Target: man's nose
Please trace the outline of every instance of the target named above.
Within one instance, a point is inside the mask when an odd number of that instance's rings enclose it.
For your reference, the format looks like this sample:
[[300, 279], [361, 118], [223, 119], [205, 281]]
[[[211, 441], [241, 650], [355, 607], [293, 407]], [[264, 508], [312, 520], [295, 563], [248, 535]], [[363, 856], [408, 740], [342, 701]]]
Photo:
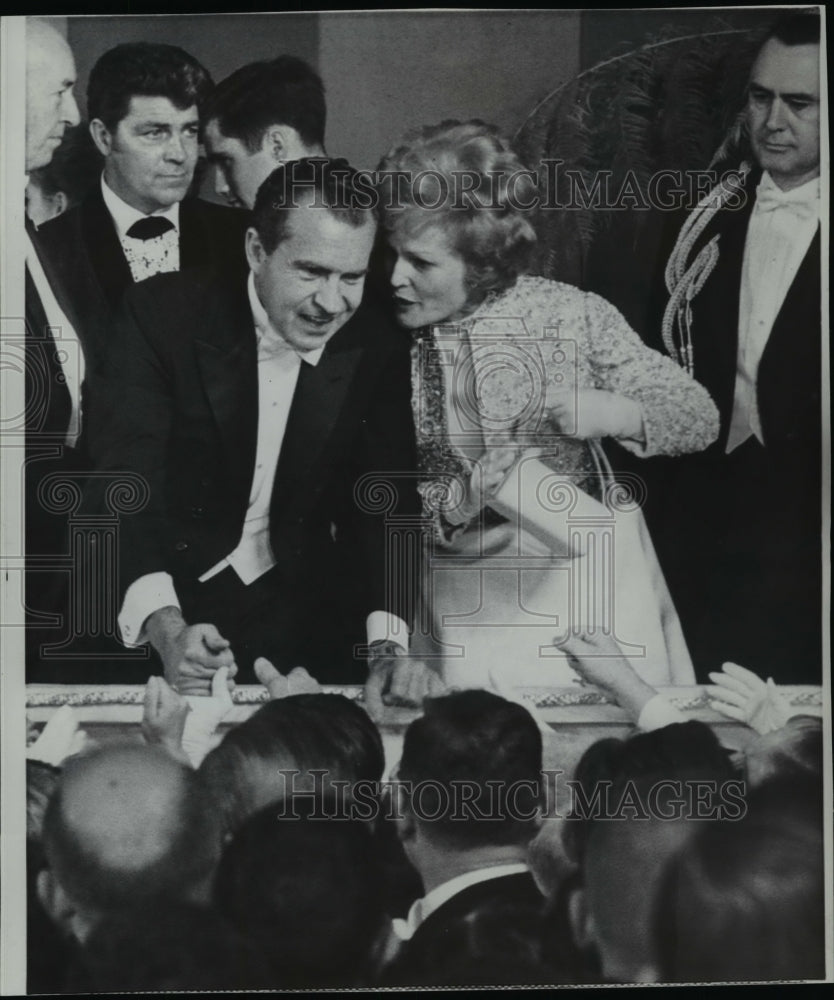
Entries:
[[61, 120], [69, 127], [74, 127], [80, 123], [80, 114], [74, 94], [72, 90], [67, 90], [63, 96], [61, 114]]
[[222, 197], [228, 197], [230, 193], [230, 188], [223, 169], [219, 166], [215, 166], [215, 190], [218, 195]]
[[766, 127], [772, 131], [777, 131], [785, 127], [786, 121], [784, 103], [778, 98], [774, 98], [770, 105], [766, 122]]
[[335, 315], [343, 311], [345, 307], [346, 298], [340, 286], [338, 276], [334, 275], [320, 283], [315, 293], [314, 300], [318, 308], [330, 315]]
[[173, 162], [183, 163], [186, 158], [186, 151], [182, 136], [174, 132], [166, 146], [165, 154], [167, 159]]

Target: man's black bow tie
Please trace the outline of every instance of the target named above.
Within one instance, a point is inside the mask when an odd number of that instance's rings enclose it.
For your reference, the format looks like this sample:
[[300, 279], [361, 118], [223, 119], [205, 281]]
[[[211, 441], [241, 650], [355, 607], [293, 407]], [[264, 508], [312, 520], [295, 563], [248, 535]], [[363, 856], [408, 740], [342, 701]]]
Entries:
[[159, 216], [148, 216], [137, 221], [127, 229], [127, 236], [142, 240], [149, 240], [160, 236], [174, 228], [174, 224], [169, 219]]

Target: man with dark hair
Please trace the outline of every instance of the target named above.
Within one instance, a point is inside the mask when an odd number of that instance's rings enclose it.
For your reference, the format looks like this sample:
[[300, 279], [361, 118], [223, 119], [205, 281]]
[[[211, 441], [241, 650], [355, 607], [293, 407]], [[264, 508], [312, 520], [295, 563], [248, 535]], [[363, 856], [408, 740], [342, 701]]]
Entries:
[[197, 774], [160, 750], [140, 745], [109, 746], [73, 759], [66, 765], [58, 788], [47, 807], [43, 829], [43, 847], [49, 867], [38, 875], [38, 899], [55, 923], [82, 943], [100, 920], [124, 908], [151, 901], [169, 899], [199, 903], [207, 901], [214, 869], [220, 854], [220, 838], [212, 807]]
[[383, 746], [378, 730], [362, 707], [342, 695], [317, 693], [294, 695], [269, 701], [238, 726], [233, 727], [201, 763], [200, 772], [214, 800], [224, 833], [230, 835], [251, 815], [296, 789], [345, 781], [351, 789], [361, 782], [370, 787], [381, 781], [385, 765]]
[[[425, 690], [405, 656], [412, 567], [404, 569], [402, 581], [392, 575], [385, 514], [418, 514], [407, 342], [369, 305], [360, 306], [376, 222], [345, 160], [307, 159], [278, 168], [260, 190], [246, 238], [249, 279], [165, 275], [133, 290], [113, 331], [111, 352], [100, 374], [91, 440], [97, 471], [132, 470], [144, 476], [150, 489], [147, 507], [122, 521], [119, 592], [121, 638], [130, 645], [149, 641], [161, 657], [167, 678], [182, 691], [207, 690], [216, 668], [235, 664], [250, 680], [255, 659], [264, 655], [283, 670], [302, 664], [320, 680], [352, 682], [365, 674], [354, 648], [372, 644], [372, 699], [389, 683], [418, 700]], [[385, 482], [387, 504], [374, 503], [366, 485], [378, 476]]]
[[254, 943], [242, 937], [209, 906], [165, 900], [133, 906], [113, 915], [95, 927], [60, 992], [84, 995], [150, 992], [169, 993], [265, 990], [275, 986], [275, 977], [269, 971], [268, 950], [259, 950]]
[[324, 138], [326, 115], [324, 88], [320, 78], [306, 62], [293, 56], [283, 55], [273, 60], [252, 63], [238, 69], [216, 87], [204, 111], [204, 140], [209, 160], [216, 165], [216, 192], [234, 205], [252, 209], [259, 186], [279, 164], [299, 158], [324, 155]]
[[83, 326], [101, 349], [107, 338], [107, 323], [126, 288], [155, 274], [202, 266], [243, 269], [241, 247], [246, 220], [225, 208], [187, 197], [197, 161], [201, 107], [213, 87], [209, 73], [189, 54], [175, 46], [138, 42], [119, 45], [105, 53], [91, 70], [87, 92], [90, 134], [104, 162], [102, 180], [80, 206], [42, 227], [44, 246], [73, 298]]
[[687, 220], [666, 269], [673, 291], [662, 323], [687, 367], [709, 390], [721, 413], [721, 432], [715, 444], [699, 455], [653, 461], [646, 471], [652, 477], [646, 514], [701, 682], [729, 660], [783, 683], [820, 683], [822, 655], [821, 383], [819, 14], [799, 12], [779, 21], [760, 48], [749, 77], [746, 123], [753, 160], [740, 189], [724, 189]]
[[[388, 976], [391, 983], [424, 982], [427, 961], [438, 962], [451, 928], [488, 903], [499, 903], [528, 912], [536, 920], [544, 901], [527, 866], [527, 848], [540, 827], [542, 738], [536, 722], [526, 708], [484, 690], [468, 690], [425, 701], [424, 715], [413, 722], [406, 731], [397, 779], [399, 833], [406, 853], [422, 878], [425, 895], [412, 906], [407, 919], [394, 925], [404, 945]], [[456, 956], [445, 949], [445, 960], [453, 964]]]
[[740, 820], [698, 824], [693, 839], [685, 841], [663, 874], [649, 927], [657, 954], [659, 982], [772, 982], [825, 979], [827, 947], [826, 923], [826, 884], [822, 792], [819, 780], [794, 779], [766, 782], [749, 795], [747, 814]]
[[293, 797], [280, 809], [270, 806], [249, 819], [226, 848], [215, 881], [214, 899], [216, 907], [236, 931], [257, 945], [272, 967], [272, 986], [280, 988], [340, 988], [370, 984], [391, 924], [384, 910], [385, 897], [377, 845], [369, 822], [343, 813], [344, 805], [338, 799], [325, 795]]

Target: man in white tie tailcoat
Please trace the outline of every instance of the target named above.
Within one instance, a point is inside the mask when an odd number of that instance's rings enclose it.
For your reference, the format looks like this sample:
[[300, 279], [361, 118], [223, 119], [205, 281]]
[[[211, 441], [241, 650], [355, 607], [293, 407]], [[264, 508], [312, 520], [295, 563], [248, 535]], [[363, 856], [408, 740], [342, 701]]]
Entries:
[[681, 257], [684, 283], [711, 252], [717, 259], [689, 303], [683, 340], [691, 344], [690, 371], [710, 391], [722, 415], [719, 440], [702, 454], [666, 460], [662, 469], [650, 471], [656, 489], [647, 517], [701, 682], [728, 659], [782, 683], [821, 683], [822, 585], [821, 431], [820, 132], [819, 16], [802, 12], [779, 20], [763, 43], [751, 68], [745, 119], [753, 160], [739, 192], [711, 216], [690, 247], [681, 234], [674, 252]]

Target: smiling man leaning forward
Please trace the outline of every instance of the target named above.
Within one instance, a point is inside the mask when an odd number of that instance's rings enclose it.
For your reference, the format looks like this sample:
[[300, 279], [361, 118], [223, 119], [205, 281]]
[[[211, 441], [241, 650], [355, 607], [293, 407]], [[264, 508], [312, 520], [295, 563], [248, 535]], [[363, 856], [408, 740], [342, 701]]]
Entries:
[[254, 659], [264, 655], [283, 671], [301, 664], [323, 682], [355, 683], [366, 675], [361, 647], [370, 645], [372, 674], [380, 684], [419, 698], [426, 689], [420, 667], [404, 658], [415, 565], [394, 581], [386, 568], [386, 515], [361, 502], [361, 480], [368, 475], [383, 477], [389, 485], [392, 512], [417, 517], [420, 508], [412, 474], [415, 467], [408, 344], [361, 296], [377, 223], [371, 210], [357, 207], [352, 170], [344, 160], [304, 159], [279, 167], [260, 188], [245, 246], [250, 276], [164, 275], [141, 284], [126, 297], [106, 365], [97, 373], [91, 445], [97, 471], [138, 471], [150, 486], [150, 502], [140, 513], [122, 519], [119, 590], [121, 635], [130, 644], [149, 641], [161, 658], [167, 678], [183, 691], [206, 690], [216, 668], [235, 662], [238, 681], [252, 681]]

